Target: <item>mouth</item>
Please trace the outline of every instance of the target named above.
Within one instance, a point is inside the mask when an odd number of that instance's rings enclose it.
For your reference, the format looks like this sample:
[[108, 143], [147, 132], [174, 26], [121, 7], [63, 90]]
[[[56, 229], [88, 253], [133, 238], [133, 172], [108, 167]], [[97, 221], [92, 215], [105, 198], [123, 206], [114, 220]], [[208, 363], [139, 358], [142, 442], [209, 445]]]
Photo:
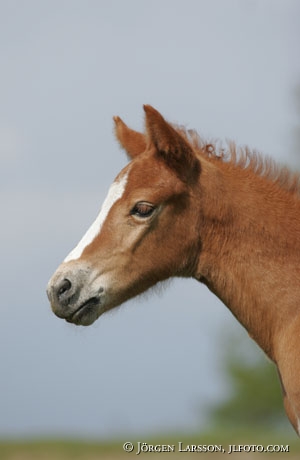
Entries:
[[89, 325], [93, 323], [98, 316], [99, 315], [95, 315], [96, 311], [101, 303], [99, 297], [92, 297], [86, 301], [77, 308], [72, 314], [68, 316], [65, 320], [70, 323], [85, 325]]

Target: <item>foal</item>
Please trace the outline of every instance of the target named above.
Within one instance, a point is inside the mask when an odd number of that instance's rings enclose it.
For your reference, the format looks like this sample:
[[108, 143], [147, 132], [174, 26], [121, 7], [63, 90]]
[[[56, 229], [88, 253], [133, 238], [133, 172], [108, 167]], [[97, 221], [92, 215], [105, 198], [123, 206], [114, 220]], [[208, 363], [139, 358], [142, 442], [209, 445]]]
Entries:
[[47, 291], [54, 313], [69, 322], [80, 325], [88, 325], [94, 322], [101, 314], [144, 291], [158, 282], [174, 276], [192, 277], [203, 283], [224, 302], [257, 343], [277, 365], [282, 385], [286, 412], [295, 430], [300, 434], [300, 264], [300, 206], [298, 177], [245, 149], [238, 152], [233, 144], [227, 152], [219, 151], [212, 145], [204, 145], [196, 134], [171, 125], [151, 106], [144, 106], [146, 126], [145, 134], [130, 130], [119, 117], [114, 117], [117, 139], [132, 161], [121, 171], [112, 185], [98, 217], [82, 239], [61, 264], [49, 282]]

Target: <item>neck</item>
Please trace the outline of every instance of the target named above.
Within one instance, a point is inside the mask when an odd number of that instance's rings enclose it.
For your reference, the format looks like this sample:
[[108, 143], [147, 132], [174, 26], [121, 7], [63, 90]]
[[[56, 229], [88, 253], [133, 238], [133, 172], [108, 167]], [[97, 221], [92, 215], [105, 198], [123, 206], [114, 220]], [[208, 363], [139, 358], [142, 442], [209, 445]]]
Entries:
[[256, 341], [272, 359], [276, 361], [276, 337], [284, 326], [295, 316], [298, 307], [290, 294], [292, 285], [294, 290], [298, 283], [300, 248], [297, 242], [299, 223], [296, 228], [296, 216], [300, 214], [300, 200], [290, 193], [281, 189], [270, 181], [247, 171], [228, 165], [207, 162], [203, 167], [201, 176], [200, 221], [200, 231], [202, 246], [195, 278], [203, 282], [223, 301]]

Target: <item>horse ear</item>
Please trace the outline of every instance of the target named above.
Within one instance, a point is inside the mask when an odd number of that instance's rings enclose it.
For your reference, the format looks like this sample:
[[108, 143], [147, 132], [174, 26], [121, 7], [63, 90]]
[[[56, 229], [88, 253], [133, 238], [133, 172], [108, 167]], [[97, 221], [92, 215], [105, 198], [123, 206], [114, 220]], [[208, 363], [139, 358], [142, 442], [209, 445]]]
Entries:
[[146, 117], [146, 131], [149, 142], [154, 145], [159, 155], [167, 164], [171, 168], [177, 173], [181, 180], [188, 181], [193, 181], [198, 177], [200, 170], [200, 163], [193, 150], [184, 136], [165, 120], [159, 112], [150, 105], [144, 105], [144, 109]]
[[141, 153], [146, 150], [146, 138], [144, 134], [140, 133], [129, 128], [118, 116], [113, 117], [115, 124], [115, 133], [116, 137], [120, 144], [122, 148], [124, 148], [130, 158], [132, 159]]

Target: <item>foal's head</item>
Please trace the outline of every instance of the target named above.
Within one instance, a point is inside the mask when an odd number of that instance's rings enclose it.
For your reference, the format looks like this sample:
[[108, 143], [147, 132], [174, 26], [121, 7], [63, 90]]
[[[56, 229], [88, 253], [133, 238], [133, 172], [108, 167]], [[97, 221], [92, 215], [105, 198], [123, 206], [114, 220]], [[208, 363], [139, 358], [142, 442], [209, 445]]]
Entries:
[[131, 161], [119, 174], [111, 186], [106, 199], [96, 220], [78, 244], [58, 268], [49, 282], [47, 291], [54, 314], [72, 323], [86, 325], [93, 323], [102, 313], [172, 276], [189, 276], [193, 274], [199, 253], [198, 220], [198, 213], [194, 202], [200, 170], [200, 163], [185, 136], [165, 121], [161, 115], [150, 106], [145, 106], [146, 133], [142, 134], [128, 128], [119, 117], [115, 117], [116, 135], [121, 145], [126, 151]]

